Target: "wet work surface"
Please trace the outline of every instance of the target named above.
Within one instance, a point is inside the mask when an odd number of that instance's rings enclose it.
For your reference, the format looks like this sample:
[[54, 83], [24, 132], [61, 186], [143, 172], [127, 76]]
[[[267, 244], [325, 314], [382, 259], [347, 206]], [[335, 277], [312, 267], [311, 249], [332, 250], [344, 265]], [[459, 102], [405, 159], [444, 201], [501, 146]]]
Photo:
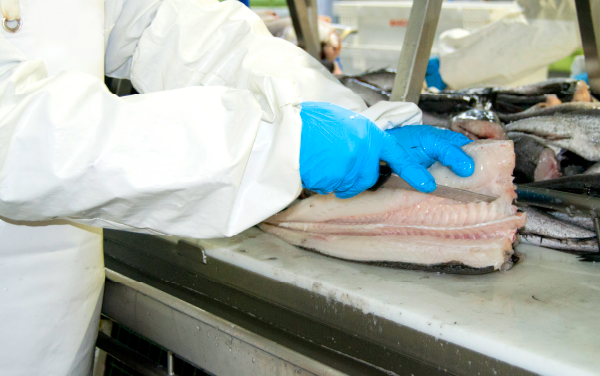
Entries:
[[338, 260], [300, 249], [254, 228], [235, 237], [209, 240], [185, 239], [204, 248], [207, 255], [277, 281], [288, 283], [358, 309], [364, 313], [375, 315], [440, 339], [440, 346], [446, 341], [499, 360], [531, 372], [550, 375], [596, 375], [600, 370], [600, 265], [581, 262], [574, 256], [534, 246], [520, 245], [517, 250], [525, 255], [524, 260], [509, 271], [476, 276], [440, 274], [380, 267]]

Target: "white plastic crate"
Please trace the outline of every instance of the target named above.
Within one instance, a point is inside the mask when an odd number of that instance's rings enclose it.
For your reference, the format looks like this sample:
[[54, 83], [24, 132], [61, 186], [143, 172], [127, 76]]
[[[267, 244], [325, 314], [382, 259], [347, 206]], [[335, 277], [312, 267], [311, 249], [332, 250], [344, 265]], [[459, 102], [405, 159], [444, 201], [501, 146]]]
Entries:
[[[340, 58], [345, 72], [349, 74], [363, 73], [365, 69], [392, 68], [396, 67], [409, 19], [412, 1], [339, 1], [334, 4], [334, 14], [339, 17], [339, 23], [357, 28], [359, 32], [348, 37], [345, 41]], [[471, 31], [486, 25], [508, 13], [519, 9], [515, 2], [511, 1], [491, 2], [455, 1], [444, 2], [441, 13], [432, 50], [433, 54], [437, 53], [437, 46], [439, 35], [444, 31], [455, 28], [461, 28]]]

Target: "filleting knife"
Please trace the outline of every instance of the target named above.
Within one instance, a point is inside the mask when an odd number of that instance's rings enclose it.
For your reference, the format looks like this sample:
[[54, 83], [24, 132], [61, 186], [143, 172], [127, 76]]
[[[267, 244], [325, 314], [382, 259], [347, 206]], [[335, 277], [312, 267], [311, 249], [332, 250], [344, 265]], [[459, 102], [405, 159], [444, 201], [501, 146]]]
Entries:
[[[462, 189], [449, 187], [443, 185], [437, 184], [437, 188], [429, 194], [444, 198], [450, 199], [463, 202], [491, 202], [497, 199], [496, 197], [485, 195]], [[380, 165], [379, 176], [378, 180], [374, 186], [369, 189], [371, 192], [383, 187], [390, 189], [400, 189], [418, 192], [420, 192], [399, 176], [393, 173], [390, 167], [386, 165]]]

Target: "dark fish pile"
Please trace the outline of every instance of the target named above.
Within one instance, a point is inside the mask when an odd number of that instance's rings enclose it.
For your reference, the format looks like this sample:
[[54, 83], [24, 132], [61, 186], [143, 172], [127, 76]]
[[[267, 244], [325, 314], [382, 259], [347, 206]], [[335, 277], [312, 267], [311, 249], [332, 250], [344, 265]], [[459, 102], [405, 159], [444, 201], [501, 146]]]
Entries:
[[[522, 241], [528, 243], [555, 249], [579, 253], [599, 252], [598, 242], [596, 236], [594, 221], [591, 217], [579, 214], [565, 206], [564, 210], [559, 211], [523, 206], [518, 207], [527, 214], [527, 224], [520, 232]], [[551, 192], [563, 192], [581, 195], [591, 200], [600, 198], [600, 174], [577, 175], [532, 183], [524, 185], [526, 187], [547, 189]]]
[[[586, 83], [569, 78], [548, 80], [544, 82], [512, 88], [484, 87], [454, 91], [446, 90], [435, 93], [421, 93], [419, 105], [423, 113], [423, 123], [459, 132], [471, 139], [510, 139], [514, 141], [516, 161], [514, 174], [516, 183], [589, 196], [600, 197], [600, 103], [590, 93]], [[554, 249], [578, 252], [599, 252], [592, 219], [588, 217], [576, 217], [565, 213], [548, 211], [524, 206], [520, 208], [528, 214], [527, 226], [520, 231], [522, 241]], [[395, 71], [379, 70], [352, 77], [346, 76], [339, 78], [342, 83], [360, 95], [369, 106], [383, 100], [389, 100], [395, 77]]]
[[591, 223], [593, 227], [593, 222], [590, 218], [580, 217], [571, 217], [567, 214], [554, 212], [546, 212], [540, 209], [526, 206], [520, 206], [519, 209], [527, 214], [527, 222], [525, 227], [519, 230], [522, 242], [526, 243], [554, 249], [581, 253], [590, 252], [598, 252], [599, 250], [595, 232], [588, 227]]
[[[600, 165], [592, 169], [593, 164], [600, 161], [600, 103], [593, 98], [584, 82], [568, 78], [564, 79], [551, 79], [544, 82], [512, 88], [494, 87], [473, 88], [455, 91], [445, 90], [438, 93], [421, 93], [419, 106], [423, 112], [423, 123], [461, 133], [472, 139], [512, 139], [515, 143], [516, 160], [515, 183], [525, 183], [599, 171]], [[338, 77], [342, 83], [361, 96], [369, 106], [381, 101], [389, 100], [396, 73], [391, 70], [379, 70], [355, 76]]]

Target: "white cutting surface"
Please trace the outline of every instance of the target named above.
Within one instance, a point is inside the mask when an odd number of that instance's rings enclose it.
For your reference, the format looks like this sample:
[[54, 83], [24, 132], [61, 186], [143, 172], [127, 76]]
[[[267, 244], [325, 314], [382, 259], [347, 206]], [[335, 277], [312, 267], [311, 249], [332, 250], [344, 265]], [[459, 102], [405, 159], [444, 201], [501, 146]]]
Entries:
[[459, 276], [386, 268], [341, 261], [299, 249], [273, 236], [253, 228], [233, 238], [193, 241], [205, 247], [208, 255], [247, 269], [276, 280], [293, 284], [423, 332], [540, 374], [553, 375], [600, 375], [600, 264], [578, 262], [574, 256], [533, 246], [520, 245], [517, 249], [526, 255], [525, 260], [507, 272], [498, 272], [481, 276]]

